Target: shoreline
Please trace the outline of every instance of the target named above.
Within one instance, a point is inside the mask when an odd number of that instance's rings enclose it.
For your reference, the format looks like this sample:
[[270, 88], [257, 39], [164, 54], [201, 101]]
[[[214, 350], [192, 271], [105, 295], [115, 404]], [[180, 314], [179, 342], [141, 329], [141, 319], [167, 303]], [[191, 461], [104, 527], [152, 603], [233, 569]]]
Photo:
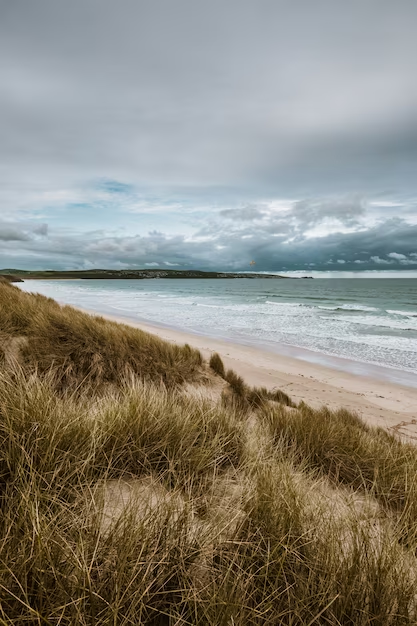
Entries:
[[417, 439], [417, 389], [396, 383], [356, 374], [260, 348], [237, 343], [200, 334], [155, 325], [149, 322], [135, 321], [130, 318], [78, 307], [74, 307], [86, 313], [120, 323], [132, 326], [155, 335], [172, 343], [182, 344], [187, 343], [192, 347], [199, 349], [206, 361], [214, 351], [219, 353], [226, 367], [234, 370], [250, 385], [281, 389], [290, 395], [296, 401], [303, 401], [314, 407], [325, 405], [332, 409], [345, 408], [355, 412], [370, 425], [383, 427], [409, 439]]

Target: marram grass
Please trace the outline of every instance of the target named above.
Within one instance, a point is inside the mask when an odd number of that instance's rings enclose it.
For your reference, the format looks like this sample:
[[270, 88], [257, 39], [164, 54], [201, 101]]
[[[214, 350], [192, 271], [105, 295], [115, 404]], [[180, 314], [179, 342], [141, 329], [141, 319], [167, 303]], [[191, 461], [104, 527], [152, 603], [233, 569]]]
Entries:
[[153, 382], [171, 386], [196, 378], [202, 361], [200, 353], [186, 345], [182, 347], [169, 344], [150, 334], [128, 326], [108, 321], [100, 317], [93, 317], [68, 306], [61, 306], [53, 300], [44, 296], [28, 294], [11, 285], [0, 283], [0, 341], [21, 340], [21, 363], [27, 372], [36, 371], [41, 374], [53, 368], [56, 381], [63, 387], [75, 389], [78, 385], [116, 383], [127, 370]]
[[[204, 393], [216, 379], [197, 351], [170, 346], [138, 330], [96, 319], [42, 297], [21, 293], [16, 287], [0, 285], [0, 624], [44, 625], [276, 625], [409, 625], [417, 623], [416, 490], [417, 451], [384, 431], [367, 427], [349, 411], [312, 410], [304, 405], [295, 406], [285, 394], [250, 387], [215, 359], [214, 364], [228, 393], [216, 396]], [[200, 394], [189, 393], [191, 385], [199, 385]]]

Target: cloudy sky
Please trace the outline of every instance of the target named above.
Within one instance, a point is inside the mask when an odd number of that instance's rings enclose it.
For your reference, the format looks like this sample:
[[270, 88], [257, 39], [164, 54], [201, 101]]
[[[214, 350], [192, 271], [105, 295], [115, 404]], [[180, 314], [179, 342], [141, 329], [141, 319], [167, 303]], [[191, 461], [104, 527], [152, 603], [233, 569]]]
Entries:
[[258, 271], [306, 270], [417, 270], [417, 2], [413, 0], [209, 0], [70, 0], [0, 0], [0, 267], [39, 269], [165, 267], [235, 270], [249, 270], [252, 258]]

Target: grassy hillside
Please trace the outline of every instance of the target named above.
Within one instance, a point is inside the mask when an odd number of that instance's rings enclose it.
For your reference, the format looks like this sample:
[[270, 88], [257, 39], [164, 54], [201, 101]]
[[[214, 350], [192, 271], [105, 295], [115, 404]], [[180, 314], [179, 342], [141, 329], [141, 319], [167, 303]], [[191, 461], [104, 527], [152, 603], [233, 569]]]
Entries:
[[84, 270], [62, 271], [57, 270], [37, 271], [31, 271], [12, 269], [0, 269], [0, 276], [8, 277], [12, 276], [16, 279], [45, 279], [49, 280], [54, 279], [150, 279], [161, 278], [176, 279], [180, 278], [185, 279], [234, 279], [239, 278], [252, 279], [256, 278], [275, 279], [291, 278], [274, 274], [268, 274], [233, 272], [223, 272], [192, 270], [148, 269], [124, 270], [104, 269]]
[[201, 355], [187, 346], [179, 347], [164, 342], [154, 336], [131, 327], [113, 323], [99, 317], [94, 318], [68, 306], [62, 307], [52, 299], [39, 295], [32, 295], [0, 283], [0, 336], [6, 343], [19, 344], [20, 363], [27, 373], [37, 372], [42, 375], [53, 368], [54, 376], [61, 386], [72, 388], [82, 384], [116, 383], [127, 371], [146, 379], [164, 383], [170, 386], [195, 378], [202, 362]]
[[348, 411], [315, 410], [295, 403], [281, 390], [252, 389], [232, 371], [225, 371], [220, 358], [215, 354], [208, 365], [194, 349], [174, 347], [138, 330], [91, 317], [43, 297], [27, 294], [4, 282], [0, 286], [0, 624], [235, 625], [410, 625], [416, 623], [417, 450], [381, 430], [369, 428]]

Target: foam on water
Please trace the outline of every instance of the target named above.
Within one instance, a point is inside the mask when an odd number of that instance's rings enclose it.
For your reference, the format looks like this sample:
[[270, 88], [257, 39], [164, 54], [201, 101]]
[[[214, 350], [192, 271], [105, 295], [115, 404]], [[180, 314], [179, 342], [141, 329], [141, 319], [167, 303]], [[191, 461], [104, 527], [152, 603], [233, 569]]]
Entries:
[[111, 313], [209, 335], [218, 336], [246, 343], [261, 344], [277, 350], [283, 345], [306, 349], [313, 352], [417, 373], [417, 279], [411, 279], [359, 279], [302, 281], [257, 279], [239, 280], [159, 280], [154, 281], [104, 280], [74, 281], [27, 281], [21, 285], [24, 290], [41, 292], [60, 301], [106, 313]]
[[[417, 330], [417, 320], [407, 319], [409, 320], [397, 320], [382, 316], [363, 316], [351, 317], [340, 315], [336, 320], [340, 322], [347, 322], [351, 324], [361, 324], [370, 327], [374, 327], [396, 329], [407, 331]], [[323, 316], [323, 319], [329, 320], [334, 318]]]
[[279, 302], [273, 301], [267, 300], [265, 302], [266, 304], [270, 304], [275, 306], [286, 307], [293, 307], [308, 306], [301, 303]]
[[387, 313], [394, 315], [404, 316], [413, 318], [417, 318], [417, 312], [406, 311], [388, 310], [387, 309]]
[[338, 311], [354, 311], [363, 312], [361, 311], [374, 312], [379, 310], [375, 307], [371, 307], [363, 305], [353, 305], [343, 304], [339, 306], [318, 306], [319, 309]]

